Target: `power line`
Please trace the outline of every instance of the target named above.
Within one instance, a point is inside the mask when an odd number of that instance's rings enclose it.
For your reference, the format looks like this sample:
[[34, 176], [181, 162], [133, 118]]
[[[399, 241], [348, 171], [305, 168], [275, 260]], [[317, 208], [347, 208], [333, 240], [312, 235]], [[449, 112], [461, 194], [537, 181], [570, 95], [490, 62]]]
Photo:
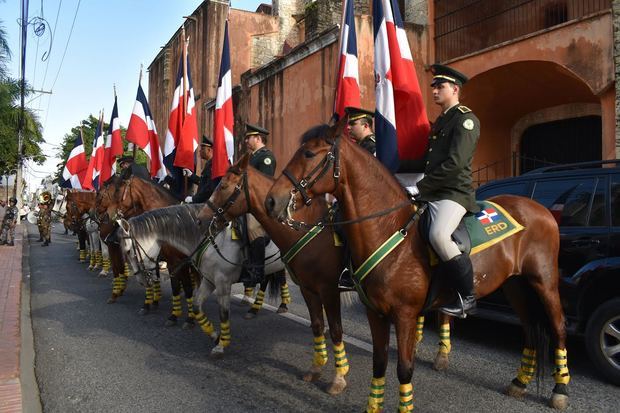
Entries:
[[[55, 37], [55, 33], [58, 26], [58, 21], [62, 3], [62, 0], [60, 0], [54, 25], [54, 27], [52, 33], [52, 42]], [[48, 57], [44, 74], [43, 80], [41, 86], [41, 90], [45, 89], [44, 88], [44, 85], [46, 80], [50, 62], [50, 56], [48, 56]], [[50, 46], [49, 54], [51, 55], [51, 51], [53, 46], [53, 42]], [[39, 109], [41, 109], [41, 104], [42, 100], [40, 100], [39, 103]]]

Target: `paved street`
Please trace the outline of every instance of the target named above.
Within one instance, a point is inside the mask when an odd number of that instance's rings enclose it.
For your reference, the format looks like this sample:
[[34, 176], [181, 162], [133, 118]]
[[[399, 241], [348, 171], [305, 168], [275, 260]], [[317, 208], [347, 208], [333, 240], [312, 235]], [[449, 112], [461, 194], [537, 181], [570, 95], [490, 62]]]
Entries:
[[[292, 286], [293, 304], [286, 318], [266, 309], [254, 320], [241, 319], [246, 309], [233, 302], [231, 320], [232, 342], [223, 359], [211, 359], [208, 354], [213, 345], [199, 329], [183, 330], [179, 327], [165, 328], [164, 322], [171, 305], [169, 283], [162, 283], [164, 296], [162, 308], [144, 317], [138, 314], [144, 290], [131, 279], [126, 294], [115, 304], [105, 304], [111, 289], [111, 279], [101, 279], [79, 262], [74, 237], [61, 235], [55, 227], [51, 247], [40, 247], [30, 226], [31, 304], [36, 355], [36, 371], [44, 412], [185, 412], [189, 411], [228, 412], [359, 412], [364, 409], [371, 373], [372, 354], [368, 350], [371, 341], [361, 304], [346, 308], [344, 328], [350, 338], [347, 348], [351, 370], [348, 377], [349, 386], [341, 395], [333, 397], [325, 392], [333, 370], [333, 355], [319, 383], [305, 383], [300, 378], [312, 359], [312, 337], [309, 328], [303, 325], [307, 311], [296, 288]], [[500, 393], [513, 377], [518, 367], [521, 337], [519, 328], [480, 320], [469, 320], [455, 324], [451, 365], [446, 374], [431, 370], [437, 336], [428, 325], [414, 372], [415, 405], [418, 412], [530, 412], [550, 411], [531, 385], [533, 394], [522, 400], [509, 399]], [[580, 340], [569, 341], [569, 365], [572, 374], [570, 412], [616, 412], [620, 401], [620, 388], [604, 383], [591, 368]], [[397, 405], [396, 354], [391, 351], [387, 377], [386, 411], [394, 411]], [[553, 385], [549, 370], [541, 389], [541, 395], [548, 396]], [[212, 298], [207, 311], [210, 319], [217, 322], [217, 306]]]

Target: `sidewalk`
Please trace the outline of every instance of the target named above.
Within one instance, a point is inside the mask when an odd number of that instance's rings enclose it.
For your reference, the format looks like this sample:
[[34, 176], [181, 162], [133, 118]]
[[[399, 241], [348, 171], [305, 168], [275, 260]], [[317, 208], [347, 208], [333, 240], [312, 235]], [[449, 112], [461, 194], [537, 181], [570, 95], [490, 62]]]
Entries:
[[0, 412], [22, 412], [22, 398], [20, 374], [20, 363], [21, 337], [20, 321], [22, 269], [23, 232], [25, 228], [21, 225], [16, 228], [15, 241], [15, 247], [0, 246]]

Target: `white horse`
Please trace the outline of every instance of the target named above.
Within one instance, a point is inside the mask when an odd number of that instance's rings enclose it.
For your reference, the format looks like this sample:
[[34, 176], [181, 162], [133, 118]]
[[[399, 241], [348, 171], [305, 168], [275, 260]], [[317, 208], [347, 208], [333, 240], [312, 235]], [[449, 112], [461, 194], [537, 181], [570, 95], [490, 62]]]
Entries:
[[[201, 275], [201, 282], [198, 293], [199, 312], [196, 319], [205, 333], [215, 340], [218, 336], [215, 332], [213, 326], [204, 313], [204, 304], [210, 294], [215, 293], [220, 309], [220, 334], [216, 346], [210, 354], [214, 356], [221, 355], [231, 341], [229, 314], [231, 290], [232, 284], [238, 282], [242, 270], [243, 254], [243, 244], [232, 237], [232, 229], [228, 226], [209, 240], [200, 231], [196, 223], [197, 216], [204, 205], [200, 204], [172, 206], [149, 211], [128, 220], [118, 220], [120, 248], [140, 283], [146, 286], [152, 283], [157, 264], [157, 258], [163, 245], [172, 247], [191, 258], [194, 266]], [[266, 279], [262, 284], [251, 312], [259, 311], [255, 307], [260, 298], [261, 306], [268, 280], [279, 280], [284, 272], [284, 266], [281, 260], [279, 251], [272, 241], [266, 247], [265, 269]], [[271, 283], [271, 292], [279, 291], [279, 286]]]
[[100, 277], [108, 277], [110, 270], [110, 260], [107, 246], [100, 238], [99, 224], [94, 220], [88, 214], [84, 214], [85, 223], [84, 225], [88, 236], [90, 260], [88, 269], [92, 271], [99, 269], [101, 269], [98, 275]]

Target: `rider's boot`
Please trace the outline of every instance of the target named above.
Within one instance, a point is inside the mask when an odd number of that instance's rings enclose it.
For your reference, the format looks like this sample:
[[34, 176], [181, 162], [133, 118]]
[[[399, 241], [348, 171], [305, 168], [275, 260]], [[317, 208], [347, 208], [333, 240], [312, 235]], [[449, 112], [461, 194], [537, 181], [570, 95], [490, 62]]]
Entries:
[[439, 309], [440, 311], [448, 315], [461, 318], [465, 318], [469, 314], [474, 314], [476, 311], [476, 302], [473, 279], [473, 269], [469, 254], [461, 254], [441, 264], [441, 273], [452, 281], [457, 293], [457, 300]]
[[253, 287], [258, 283], [262, 282], [264, 275], [264, 268], [266, 237], [259, 237], [250, 242], [248, 250], [248, 266], [242, 273], [239, 281], [243, 283], [247, 287]]

